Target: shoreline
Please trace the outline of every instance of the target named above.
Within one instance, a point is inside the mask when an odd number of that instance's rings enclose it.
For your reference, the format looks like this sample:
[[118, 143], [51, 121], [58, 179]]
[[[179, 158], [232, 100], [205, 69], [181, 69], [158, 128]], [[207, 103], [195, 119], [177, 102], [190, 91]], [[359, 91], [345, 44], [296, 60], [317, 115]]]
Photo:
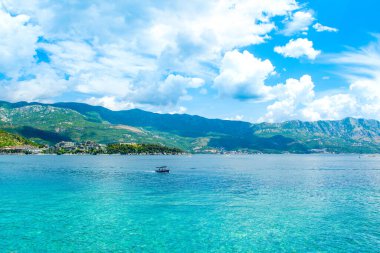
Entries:
[[380, 157], [380, 153], [235, 153], [231, 154], [227, 153], [196, 153], [174, 154], [132, 154], [134, 153], [128, 154], [91, 154], [87, 153], [81, 154], [42, 154], [44, 153], [38, 154], [12, 153], [0, 153], [0, 156], [186, 156], [201, 155], [224, 156], [249, 156], [272, 155], [322, 155], [320, 156], [327, 155], [337, 155], [335, 156], [344, 155], [354, 155], [370, 157]]

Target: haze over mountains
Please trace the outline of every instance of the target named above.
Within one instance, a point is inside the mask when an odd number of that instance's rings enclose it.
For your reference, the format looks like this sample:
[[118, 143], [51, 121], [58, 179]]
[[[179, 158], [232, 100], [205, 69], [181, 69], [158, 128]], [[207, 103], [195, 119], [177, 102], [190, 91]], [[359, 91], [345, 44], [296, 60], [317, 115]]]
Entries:
[[290, 121], [282, 123], [266, 123], [254, 124], [246, 122], [211, 119], [183, 114], [158, 114], [137, 109], [122, 111], [113, 111], [99, 106], [77, 103], [64, 103], [48, 104], [20, 102], [16, 103], [0, 102], [0, 128], [8, 132], [14, 133], [39, 143], [52, 144], [61, 141], [80, 141], [91, 140], [101, 143], [132, 142], [143, 143], [157, 143], [183, 149], [189, 152], [210, 152], [233, 151], [274, 153], [290, 152], [295, 153], [329, 152], [346, 153], [380, 153], [380, 121], [372, 120], [348, 118], [336, 121], [320, 121], [312, 122]]

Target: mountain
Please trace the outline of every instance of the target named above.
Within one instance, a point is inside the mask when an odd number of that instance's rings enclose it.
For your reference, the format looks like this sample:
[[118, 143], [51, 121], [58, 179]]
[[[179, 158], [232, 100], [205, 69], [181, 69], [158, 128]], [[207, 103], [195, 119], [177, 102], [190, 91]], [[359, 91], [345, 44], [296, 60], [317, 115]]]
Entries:
[[244, 135], [250, 133], [250, 128], [251, 124], [246, 122], [220, 120], [218, 119], [209, 119], [198, 116], [195, 116], [183, 114], [159, 114], [136, 109], [121, 111], [112, 111], [103, 107], [97, 106], [91, 106], [86, 104], [70, 103], [58, 103], [53, 105], [53, 106], [61, 108], [71, 109], [89, 117], [96, 115], [100, 119], [107, 121], [113, 124], [123, 124], [157, 130], [158, 131], [174, 133], [182, 136], [191, 137], [198, 137], [206, 135], [210, 133], [235, 134]]
[[311, 150], [316, 149], [325, 149], [330, 152], [361, 153], [379, 153], [380, 149], [380, 122], [375, 120], [358, 119], [350, 118], [346, 118], [342, 120], [330, 121], [303, 122], [301, 121], [290, 121], [282, 123], [269, 124], [267, 123], [257, 124], [253, 126], [253, 130], [254, 134], [264, 137], [266, 136], [281, 135], [290, 138], [296, 139]]
[[16, 103], [0, 102], [0, 128], [13, 132], [40, 143], [51, 144], [64, 140], [78, 141], [91, 140], [101, 143], [127, 142], [146, 143], [156, 143], [179, 148], [192, 152], [244, 151], [251, 152], [281, 153], [285, 152], [300, 153], [320, 152], [357, 153], [380, 153], [380, 121], [349, 118], [336, 121], [321, 121], [311, 122], [293, 121], [272, 124], [268, 123], [252, 124], [247, 122], [212, 119], [183, 114], [158, 114], [137, 109], [120, 111], [113, 111], [100, 106], [95, 106], [79, 103], [64, 103], [48, 104], [20, 102]]
[[185, 150], [190, 150], [190, 140], [184, 137], [176, 136], [165, 133], [160, 133], [122, 124], [112, 124], [103, 119], [95, 112], [83, 114], [71, 109], [57, 107], [53, 105], [48, 105], [36, 103], [26, 104], [28, 103], [17, 103], [13, 104], [5, 102], [0, 102], [0, 128], [9, 132], [19, 134], [25, 137], [42, 144], [54, 144], [60, 141], [77, 141], [92, 140], [101, 143], [130, 142], [145, 143], [156, 143], [168, 146], [178, 147]]

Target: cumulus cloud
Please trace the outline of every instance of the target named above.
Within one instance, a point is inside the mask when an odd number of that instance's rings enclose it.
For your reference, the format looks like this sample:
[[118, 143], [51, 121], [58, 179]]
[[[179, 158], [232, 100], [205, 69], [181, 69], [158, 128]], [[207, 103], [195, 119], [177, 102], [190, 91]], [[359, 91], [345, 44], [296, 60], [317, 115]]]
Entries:
[[322, 52], [319, 50], [315, 50], [313, 47], [313, 42], [307, 39], [300, 38], [296, 40], [291, 40], [284, 46], [278, 46], [274, 48], [274, 51], [284, 56], [284, 57], [299, 58], [304, 56], [311, 60], [313, 60]]
[[176, 105], [179, 100], [183, 99], [187, 100], [192, 98], [188, 94], [188, 89], [198, 89], [204, 85], [204, 80], [199, 78], [186, 77], [179, 75], [170, 74], [163, 80], [159, 81], [155, 81], [157, 73], [145, 73], [141, 79], [136, 85], [136, 90], [134, 90], [134, 95], [132, 99], [137, 102], [155, 105], [160, 105], [164, 106], [169, 105]]
[[352, 117], [356, 117], [360, 116], [360, 104], [354, 94], [333, 94], [320, 97], [316, 97], [314, 89], [315, 86], [310, 75], [305, 75], [298, 80], [294, 79], [288, 79], [285, 84], [280, 84], [274, 87], [273, 90], [277, 95], [272, 103], [267, 107], [267, 111], [265, 115], [259, 119], [259, 121], [274, 122], [280, 122], [290, 120], [303, 120], [307, 121], [328, 120], [335, 120], [350, 116]]
[[274, 73], [274, 67], [269, 60], [262, 60], [256, 57], [247, 51], [241, 53], [236, 50], [225, 53], [222, 61], [219, 75], [215, 78], [214, 83], [215, 88], [217, 88], [220, 94], [240, 99], [261, 99], [266, 97], [270, 88], [266, 86], [264, 82], [270, 75]]
[[55, 71], [46, 64], [41, 64], [32, 72], [36, 72], [36, 76], [26, 77], [21, 80], [1, 81], [0, 86], [4, 92], [0, 96], [2, 99], [15, 102], [22, 101], [26, 101], [30, 102], [37, 101], [51, 101], [55, 97], [61, 94], [65, 90], [67, 89], [68, 82], [62, 77], [57, 75]]
[[32, 66], [38, 39], [43, 34], [39, 26], [29, 23], [30, 17], [26, 15], [11, 15], [0, 7], [0, 71], [7, 75], [7, 76], [17, 78], [23, 68], [26, 68]]
[[237, 51], [228, 52], [223, 59], [220, 74], [215, 80], [215, 84], [222, 94], [228, 95], [237, 98], [241, 98], [242, 94], [250, 94], [249, 98], [260, 98], [270, 103], [267, 107], [267, 112], [258, 121], [277, 122], [293, 119], [317, 121], [315, 120], [332, 120], [341, 119], [347, 117], [359, 117], [380, 119], [380, 39], [377, 35], [377, 41], [369, 45], [358, 50], [353, 50], [329, 57], [331, 62], [338, 63], [346, 67], [345, 73], [350, 73], [342, 75], [350, 82], [349, 88], [345, 92], [335, 93], [331, 93], [320, 97], [315, 91], [315, 85], [311, 76], [305, 75], [298, 79], [289, 78], [284, 84], [278, 84], [274, 86], [265, 85], [270, 74], [274, 72], [274, 66], [267, 60], [264, 61], [255, 57], [247, 51], [240, 53]]
[[318, 32], [338, 32], [338, 29], [336, 28], [325, 26], [319, 23], [317, 23], [313, 25], [313, 28]]
[[[273, 88], [273, 91], [280, 90], [282, 92], [276, 92], [277, 95], [272, 103], [267, 108], [267, 113], [259, 120], [274, 122], [292, 119], [311, 120], [335, 120], [347, 117], [355, 117], [370, 118], [380, 120], [380, 37], [376, 35], [376, 41], [364, 47], [357, 50], [353, 50], [339, 54], [328, 56], [330, 62], [339, 64], [344, 67], [342, 75], [350, 84], [347, 90], [339, 93], [333, 93], [319, 97], [315, 95], [314, 86], [310, 77], [305, 76], [298, 82], [288, 80], [285, 85], [280, 85]], [[298, 92], [289, 92], [298, 87]]]
[[[372, 84], [352, 84], [350, 88], [351, 93], [345, 94], [334, 94], [318, 97], [314, 89], [315, 85], [310, 75], [305, 75], [298, 79], [291, 78], [286, 80], [284, 84], [279, 84], [272, 86], [267, 85], [266, 82], [269, 76], [274, 73], [274, 67], [269, 60], [262, 60], [257, 58], [246, 50], [242, 54], [236, 50], [226, 53], [222, 61], [221, 72], [215, 79], [214, 85], [222, 95], [240, 99], [252, 99], [270, 102], [265, 115], [260, 118], [259, 121], [278, 122], [293, 119], [308, 120], [335, 119], [339, 119], [343, 117], [360, 115], [364, 111], [360, 107], [360, 98], [355, 90], [359, 90], [373, 89]], [[379, 94], [374, 90], [370, 90], [375, 94]], [[377, 99], [377, 95], [373, 95], [373, 99]], [[363, 85], [359, 89], [358, 85]]]
[[[301, 11], [296, 0], [244, 0], [176, 1], [104, 1], [0, 0], [1, 5], [0, 12], [0, 76], [7, 76], [0, 81], [1, 98], [9, 100], [46, 101], [55, 99], [66, 93], [74, 94], [79, 100], [108, 107], [112, 109], [145, 108], [170, 112], [184, 112], [180, 101], [191, 99], [191, 95], [201, 93], [212, 97], [213, 91], [208, 85], [213, 84], [220, 94], [242, 100], [253, 99], [270, 102], [267, 113], [263, 118], [273, 122], [291, 118], [310, 119], [332, 119], [354, 115], [379, 118], [380, 113], [379, 82], [380, 56], [379, 43], [374, 43], [368, 47], [342, 54], [332, 58], [337, 63], [348, 67], [346, 78], [351, 83], [346, 92], [319, 97], [315, 92], [311, 77], [306, 75], [298, 79], [289, 79], [285, 83], [272, 86], [266, 84], [269, 77], [275, 73], [275, 68], [269, 60], [258, 58], [247, 51], [240, 52], [241, 48], [266, 42], [276, 29], [276, 20], [288, 16], [283, 33], [288, 36], [306, 32], [315, 20], [312, 11]], [[274, 50], [287, 57], [315, 59], [321, 52], [313, 48], [313, 43], [306, 39], [298, 39]], [[317, 31], [336, 31], [318, 23], [313, 26]], [[44, 56], [39, 55], [36, 51], [43, 52]]]
[[99, 105], [108, 108], [112, 110], [120, 110], [133, 109], [135, 108], [135, 104], [131, 103], [132, 102], [123, 101], [114, 96], [105, 96], [103, 97], [93, 97], [80, 101], [91, 105]]
[[260, 121], [275, 122], [279, 122], [293, 119], [309, 121], [324, 120], [337, 120], [347, 117], [349, 117], [380, 119], [380, 104], [378, 82], [367, 82], [363, 80], [352, 84], [346, 92], [335, 94], [327, 95], [320, 97], [316, 97], [313, 89], [308, 88], [306, 89], [304, 85], [300, 85], [300, 88], [303, 87], [303, 92], [294, 96], [280, 96], [276, 97], [275, 101], [267, 107], [267, 111], [265, 115], [258, 120]]
[[[92, 103], [98, 102], [113, 107], [110, 98], [118, 98], [114, 101], [125, 101], [133, 103], [146, 103], [159, 106], [167, 106], [189, 97], [188, 90], [207, 82], [212, 82], [218, 72], [218, 68], [225, 52], [232, 51], [237, 48], [263, 43], [270, 37], [269, 33], [276, 28], [273, 18], [288, 15], [299, 8], [297, 0], [255, 0], [251, 1], [237, 0], [232, 2], [228, 0], [194, 1], [189, 2], [155, 1], [127, 1], [117, 0], [110, 2], [96, 1], [63, 1], [39, 0], [24, 1], [20, 0], [1, 0], [1, 4], [6, 7], [1, 10], [1, 19], [0, 34], [10, 42], [0, 42], [0, 63], [15, 63], [7, 66], [5, 75], [23, 70], [23, 74], [37, 77], [30, 67], [22, 67], [26, 64], [38, 65], [40, 60], [34, 50], [41, 49], [46, 55], [46, 60], [65, 84], [65, 89], [60, 89], [61, 93], [74, 92], [85, 97], [94, 97]], [[13, 45], [15, 54], [20, 56], [9, 59], [3, 57]], [[16, 76], [8, 85], [13, 85], [18, 82]]]
[[300, 109], [300, 119], [315, 121], [318, 120], [336, 120], [344, 118], [349, 116], [352, 117], [360, 117], [359, 111], [360, 107], [355, 98], [352, 94], [336, 94], [322, 97], [314, 100], [303, 108]]
[[[157, 106], [174, 106], [181, 100], [192, 99], [188, 94], [188, 90], [201, 88], [204, 84], [204, 80], [199, 78], [183, 77], [185, 76], [169, 74], [164, 80], [158, 80], [158, 74], [153, 72], [144, 72], [137, 79], [127, 84], [126, 85], [125, 80], [119, 80], [117, 79], [110, 83], [111, 78], [110, 78], [85, 82], [89, 85], [77, 85], [77, 91], [86, 94], [90, 94], [95, 95], [87, 102], [94, 104], [97, 102], [101, 105], [107, 106], [108, 108], [121, 109], [131, 108], [137, 106], [142, 107], [146, 104]], [[110, 86], [109, 91], [103, 83], [107, 81]], [[109, 94], [105, 96], [101, 94]]]
[[309, 26], [312, 24], [315, 19], [312, 12], [308, 11], [297, 11], [291, 16], [290, 20], [286, 21], [285, 29], [282, 31], [284, 35], [289, 36], [290, 36], [299, 32], [306, 32], [309, 30]]
[[267, 122], [283, 121], [289, 119], [295, 119], [300, 118], [300, 114], [299, 110], [313, 101], [315, 95], [314, 90], [314, 84], [310, 75], [303, 75], [300, 80], [294, 79], [288, 79], [285, 84], [279, 84], [273, 87], [271, 91], [273, 95], [275, 102], [267, 107], [267, 111], [266, 115], [259, 119], [259, 121], [269, 121]]

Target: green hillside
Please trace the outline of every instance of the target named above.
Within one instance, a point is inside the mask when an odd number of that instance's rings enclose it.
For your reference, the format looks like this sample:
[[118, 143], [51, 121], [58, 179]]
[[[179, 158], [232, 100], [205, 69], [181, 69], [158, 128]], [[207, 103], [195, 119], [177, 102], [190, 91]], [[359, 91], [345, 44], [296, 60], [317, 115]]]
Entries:
[[30, 145], [35, 146], [36, 144], [18, 135], [8, 133], [2, 130], [0, 130], [0, 148], [8, 147], [13, 146]]
[[23, 102], [17, 103], [0, 102], [0, 128], [22, 136], [38, 143], [49, 144], [54, 144], [60, 141], [74, 141], [78, 142], [90, 140], [105, 144], [114, 143], [135, 143], [158, 144], [172, 147], [176, 147], [189, 152], [209, 152], [232, 151], [276, 153], [282, 153], [286, 152], [297, 153], [329, 152], [344, 153], [380, 153], [380, 121], [348, 118], [342, 120], [309, 122], [293, 121], [271, 124], [267, 123], [253, 124], [246, 122], [211, 119], [191, 115], [167, 114], [160, 114], [138, 110], [112, 111], [103, 107], [77, 103], [61, 103], [53, 104], [27, 103]]
[[165, 133], [161, 133], [157, 131], [149, 131], [144, 129], [120, 124], [112, 124], [94, 115], [83, 115], [73, 110], [64, 108], [58, 108], [53, 106], [37, 104], [18, 106], [7, 103], [0, 105], [0, 128], [12, 133], [22, 135], [22, 136], [38, 143], [52, 145], [61, 141], [73, 141], [78, 142], [90, 140], [106, 144], [110, 143], [127, 142], [145, 143], [160, 144], [166, 146], [174, 146], [189, 151], [192, 140], [188, 138]]

